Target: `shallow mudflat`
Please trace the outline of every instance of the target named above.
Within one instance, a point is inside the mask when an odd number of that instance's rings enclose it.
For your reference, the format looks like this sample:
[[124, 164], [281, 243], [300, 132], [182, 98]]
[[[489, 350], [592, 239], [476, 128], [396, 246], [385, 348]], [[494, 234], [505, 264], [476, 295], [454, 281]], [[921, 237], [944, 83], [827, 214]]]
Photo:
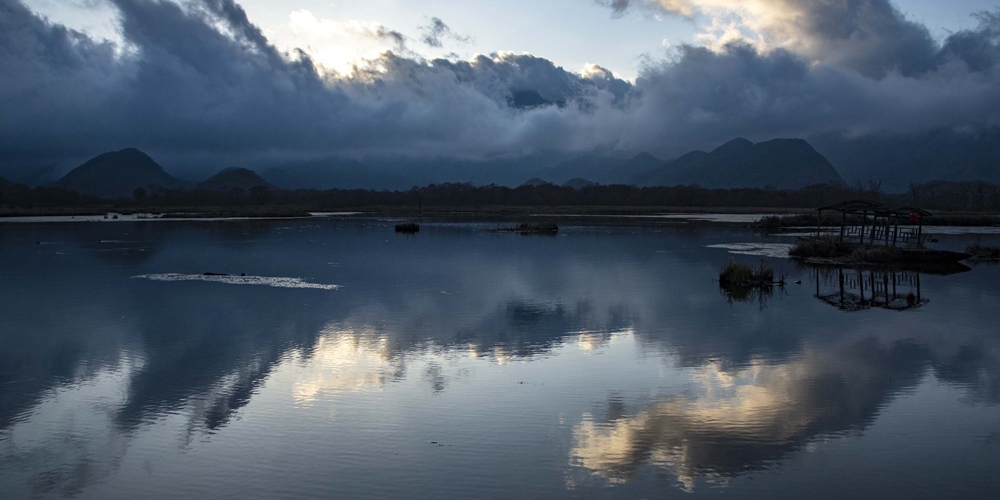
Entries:
[[[331, 216], [303, 219], [94, 224], [0, 224], [0, 490], [12, 498], [698, 498], [994, 498], [1000, 486], [1000, 337], [994, 314], [1000, 298], [1000, 265], [973, 265], [949, 274], [820, 268], [797, 265], [785, 257], [792, 237], [757, 235], [735, 225], [701, 221], [643, 226], [560, 222], [558, 235], [540, 238], [490, 230], [502, 223], [423, 220], [416, 235], [395, 234], [396, 219]], [[762, 259], [787, 276], [784, 288], [745, 297], [722, 294], [715, 279], [729, 258], [755, 263]], [[997, 235], [941, 234], [939, 248], [961, 250], [971, 241], [997, 245]]]

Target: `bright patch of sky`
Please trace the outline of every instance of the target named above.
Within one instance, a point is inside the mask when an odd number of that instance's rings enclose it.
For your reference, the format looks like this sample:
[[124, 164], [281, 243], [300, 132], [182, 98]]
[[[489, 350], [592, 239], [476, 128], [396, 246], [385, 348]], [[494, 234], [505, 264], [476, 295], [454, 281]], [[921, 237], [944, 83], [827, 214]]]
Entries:
[[[645, 58], [661, 59], [671, 47], [683, 43], [704, 43], [698, 35], [700, 29], [692, 21], [635, 10], [619, 18], [612, 18], [610, 9], [591, 0], [480, 0], [475, 2], [451, 0], [376, 0], [331, 2], [327, 0], [241, 0], [250, 19], [264, 30], [270, 40], [282, 49], [303, 48], [321, 64], [339, 71], [348, 71], [351, 61], [373, 57], [382, 51], [394, 48], [390, 41], [370, 36], [381, 27], [400, 32], [408, 38], [408, 48], [425, 57], [457, 56], [464, 59], [474, 55], [502, 51], [528, 53], [547, 58], [568, 70], [580, 72], [588, 64], [596, 64], [609, 68], [622, 78], [634, 79]], [[912, 19], [926, 25], [934, 37], [944, 38], [949, 32], [976, 27], [972, 12], [997, 9], [997, 0], [896, 0], [896, 5]], [[118, 39], [114, 9], [103, 0], [24, 0], [28, 6], [52, 20], [89, 33], [98, 38]], [[431, 47], [421, 42], [422, 28], [430, 23], [432, 17], [441, 18], [458, 37], [442, 38], [442, 47]]]

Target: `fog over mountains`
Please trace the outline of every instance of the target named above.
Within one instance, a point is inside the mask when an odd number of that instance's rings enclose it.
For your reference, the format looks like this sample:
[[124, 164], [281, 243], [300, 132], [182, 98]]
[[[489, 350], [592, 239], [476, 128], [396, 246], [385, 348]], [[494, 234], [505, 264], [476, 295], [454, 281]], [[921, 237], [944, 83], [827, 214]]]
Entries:
[[[430, 182], [463, 181], [517, 185], [534, 176], [559, 184], [572, 178], [643, 185], [689, 183], [726, 187], [744, 184], [794, 187], [815, 181], [850, 183], [879, 178], [886, 189], [903, 190], [908, 181], [1000, 179], [1000, 10], [976, 13], [980, 26], [936, 40], [925, 26], [903, 15], [889, 0], [682, 0], [609, 1], [609, 16], [637, 9], [662, 15], [732, 20], [740, 35], [700, 32], [698, 45], [680, 44], [662, 56], [650, 56], [634, 83], [616, 77], [610, 69], [593, 64], [577, 74], [538, 56], [497, 51], [468, 59], [420, 57], [418, 43], [385, 26], [368, 33], [372, 38], [392, 37], [395, 48], [342, 74], [316, 64], [307, 51], [280, 52], [234, 0], [107, 0], [117, 11], [122, 42], [101, 41], [40, 17], [18, 0], [0, 0], [0, 138], [0, 176], [37, 185], [54, 181], [94, 156], [132, 146], [152, 156], [182, 183], [202, 181], [225, 167], [249, 168], [275, 186], [404, 188]], [[736, 136], [749, 139], [718, 149]]]

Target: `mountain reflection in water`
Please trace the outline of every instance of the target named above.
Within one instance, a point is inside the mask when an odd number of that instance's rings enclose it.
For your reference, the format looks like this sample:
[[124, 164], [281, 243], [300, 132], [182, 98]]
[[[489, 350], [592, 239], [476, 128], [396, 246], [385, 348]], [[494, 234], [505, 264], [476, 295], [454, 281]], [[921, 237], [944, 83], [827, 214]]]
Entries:
[[[923, 307], [905, 315], [874, 308], [863, 314], [846, 314], [814, 298], [815, 289], [839, 291], [840, 275], [796, 270], [803, 286], [790, 285], [765, 308], [720, 300], [714, 279], [726, 249], [704, 247], [748, 239], [746, 233], [701, 226], [667, 229], [568, 227], [552, 239], [482, 232], [483, 225], [424, 223], [417, 238], [396, 237], [390, 220], [327, 220], [4, 227], [0, 235], [0, 278], [5, 284], [0, 303], [0, 486], [17, 497], [31, 495], [91, 498], [170, 497], [169, 490], [201, 498], [224, 486], [233, 496], [342, 497], [563, 497], [652, 496], [679, 488], [703, 494], [702, 480], [742, 491], [742, 477], [770, 478], [771, 492], [795, 493], [794, 478], [837, 482], [838, 477], [809, 469], [802, 453], [849, 435], [874, 446], [879, 440], [865, 437], [885, 413], [915, 398], [932, 398], [956, 425], [943, 425], [941, 435], [900, 438], [897, 447], [936, 462], [941, 474], [959, 478], [968, 497], [998, 485], [995, 475], [986, 474], [1000, 450], [983, 440], [1000, 428], [1000, 341], [992, 316], [1000, 269], [984, 267], [956, 276], [872, 276], [883, 286], [862, 300], [881, 305], [888, 278], [891, 304], [912, 291]], [[235, 286], [212, 282], [135, 280], [132, 276], [162, 273], [200, 274], [206, 271], [291, 278], [342, 285], [336, 290]], [[896, 488], [928, 488], [921, 467], [898, 465]], [[832, 453], [827, 459], [863, 477], [864, 465]], [[975, 454], [981, 462], [952, 467], [956, 453]], [[805, 469], [772, 478], [767, 471], [799, 463]], [[918, 433], [919, 424], [893, 417], [894, 428]], [[896, 457], [889, 448], [874, 459]]]

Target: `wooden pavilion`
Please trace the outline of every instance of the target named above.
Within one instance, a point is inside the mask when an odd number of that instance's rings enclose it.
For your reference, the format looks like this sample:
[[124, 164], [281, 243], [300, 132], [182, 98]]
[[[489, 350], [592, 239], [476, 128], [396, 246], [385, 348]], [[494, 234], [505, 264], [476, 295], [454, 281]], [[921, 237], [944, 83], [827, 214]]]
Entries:
[[933, 214], [921, 209], [913, 207], [888, 208], [879, 203], [865, 200], [854, 200], [823, 207], [817, 209], [817, 236], [820, 235], [823, 212], [828, 211], [840, 213], [842, 217], [838, 238], [840, 242], [860, 244], [921, 248], [924, 246], [923, 235], [923, 220]]

